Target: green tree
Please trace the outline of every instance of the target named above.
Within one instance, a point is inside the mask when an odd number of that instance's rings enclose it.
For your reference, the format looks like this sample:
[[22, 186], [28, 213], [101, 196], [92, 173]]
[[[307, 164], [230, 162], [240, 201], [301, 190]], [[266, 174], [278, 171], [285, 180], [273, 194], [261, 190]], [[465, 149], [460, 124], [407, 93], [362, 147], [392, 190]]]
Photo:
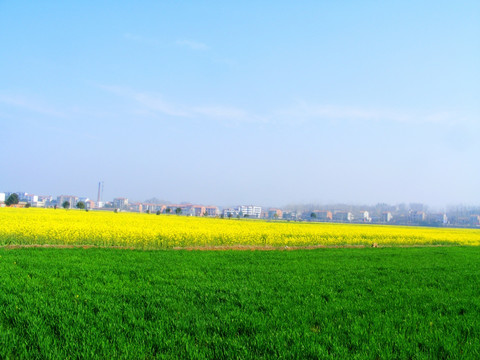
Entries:
[[70, 207], [70, 203], [69, 201], [65, 201], [62, 203], [62, 207], [65, 209], [71, 208]]
[[79, 201], [76, 206], [78, 209], [85, 209], [86, 206], [84, 202], [83, 201]]
[[156, 213], [156, 215], [160, 215], [161, 214], [160, 210], [157, 210]]
[[30, 208], [31, 206], [31, 204], [30, 203], [26, 203], [25, 206], [25, 208]]
[[167, 214], [170, 214], [171, 212], [171, 208], [169, 207], [167, 207], [165, 211], [166, 211]]
[[178, 207], [175, 209], [175, 213], [178, 215], [182, 213], [182, 209]]
[[17, 194], [15, 193], [14, 193], [10, 195], [5, 202], [5, 205], [8, 206], [14, 205], [19, 203], [19, 198]]
[[312, 219], [316, 219], [317, 217], [317, 216], [313, 211], [310, 216], [311, 216]]

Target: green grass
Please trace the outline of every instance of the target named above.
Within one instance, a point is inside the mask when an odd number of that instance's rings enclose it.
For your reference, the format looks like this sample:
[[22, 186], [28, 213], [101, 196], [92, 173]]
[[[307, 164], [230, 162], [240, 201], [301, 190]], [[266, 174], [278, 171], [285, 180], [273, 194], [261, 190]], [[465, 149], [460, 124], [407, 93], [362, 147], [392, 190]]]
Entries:
[[480, 248], [472, 247], [432, 248], [327, 249], [290, 251], [216, 251], [139, 251], [104, 249], [0, 249], [0, 358], [189, 358], [402, 358], [480, 358]]

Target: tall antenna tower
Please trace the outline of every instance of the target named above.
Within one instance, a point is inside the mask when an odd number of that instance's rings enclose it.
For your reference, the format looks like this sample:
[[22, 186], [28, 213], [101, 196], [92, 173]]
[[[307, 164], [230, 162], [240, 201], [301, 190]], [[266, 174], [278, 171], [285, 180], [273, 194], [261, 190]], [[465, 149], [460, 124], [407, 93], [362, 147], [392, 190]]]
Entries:
[[102, 199], [103, 196], [104, 182], [102, 181], [98, 183], [98, 188], [97, 203], [100, 203]]

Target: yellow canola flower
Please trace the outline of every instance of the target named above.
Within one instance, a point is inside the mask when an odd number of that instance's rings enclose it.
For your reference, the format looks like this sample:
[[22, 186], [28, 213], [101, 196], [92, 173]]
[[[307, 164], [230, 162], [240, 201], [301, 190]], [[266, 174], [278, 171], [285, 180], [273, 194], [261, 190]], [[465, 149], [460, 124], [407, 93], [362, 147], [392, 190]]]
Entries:
[[441, 244], [480, 245], [480, 229], [465, 229], [343, 224], [320, 223], [281, 222], [193, 217], [170, 215], [151, 215], [135, 213], [117, 213], [102, 211], [89, 211], [71, 210], [0, 208], [0, 244], [48, 244], [118, 246], [146, 249], [159, 249], [194, 246], [264, 246], [283, 247], [321, 245], [329, 246], [342, 245], [368, 245], [375, 243], [382, 245], [426, 245]]

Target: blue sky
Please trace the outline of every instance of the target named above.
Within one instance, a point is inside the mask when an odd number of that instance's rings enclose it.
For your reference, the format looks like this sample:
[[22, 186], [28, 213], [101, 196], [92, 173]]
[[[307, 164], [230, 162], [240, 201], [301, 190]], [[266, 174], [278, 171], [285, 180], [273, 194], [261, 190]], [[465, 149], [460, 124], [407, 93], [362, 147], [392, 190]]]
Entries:
[[250, 1], [235, 3], [215, 1], [191, 2], [143, 1], [127, 2], [99, 1], [63, 2], [0, 1], [0, 123], [2, 130], [0, 191], [27, 191], [40, 194], [73, 194], [95, 198], [97, 182], [105, 181], [105, 198], [124, 196], [141, 201], [154, 196], [175, 202], [188, 201], [207, 204], [230, 205], [245, 203], [278, 206], [290, 203], [315, 202], [377, 203], [424, 202], [438, 207], [450, 204], [479, 204], [480, 102], [480, 2], [476, 1], [360, 1], [326, 2]]

